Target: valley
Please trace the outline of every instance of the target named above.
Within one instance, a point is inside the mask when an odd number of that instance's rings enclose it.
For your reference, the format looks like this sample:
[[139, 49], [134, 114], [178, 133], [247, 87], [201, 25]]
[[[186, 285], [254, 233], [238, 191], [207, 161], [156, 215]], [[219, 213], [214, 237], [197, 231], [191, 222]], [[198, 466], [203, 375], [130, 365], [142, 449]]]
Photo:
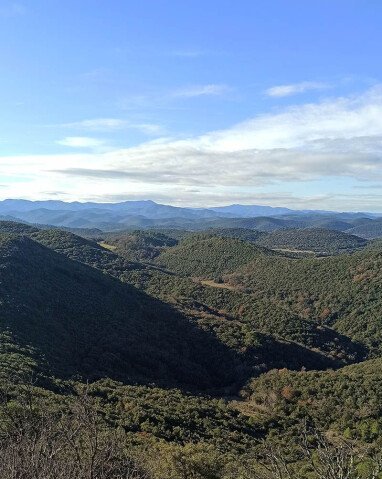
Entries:
[[[182, 478], [181, 467], [187, 467], [195, 477], [228, 478], [233, 466], [264, 476], [275, 463], [264, 451], [277, 450], [291, 470], [310, 473], [309, 453], [302, 450], [301, 425], [316, 430], [310, 441], [335, 436], [332, 453], [344, 442], [353, 456], [363, 450], [359, 468], [374, 467], [382, 434], [381, 410], [382, 388], [380, 373], [382, 317], [382, 250], [380, 242], [329, 229], [318, 228], [290, 229], [268, 232], [245, 228], [220, 228], [195, 231], [176, 229], [114, 231], [74, 230], [37, 226], [4, 220], [0, 224], [0, 333], [1, 419], [13, 413], [16, 423], [28, 409], [27, 396], [33, 390], [33, 414], [43, 440], [46, 413], [51, 420], [62, 413], [68, 422], [71, 412], [85, 407], [102, 439], [110, 442], [118, 430], [119, 441], [152, 477]], [[57, 437], [63, 432], [52, 427]], [[74, 422], [64, 427], [75, 428]]]

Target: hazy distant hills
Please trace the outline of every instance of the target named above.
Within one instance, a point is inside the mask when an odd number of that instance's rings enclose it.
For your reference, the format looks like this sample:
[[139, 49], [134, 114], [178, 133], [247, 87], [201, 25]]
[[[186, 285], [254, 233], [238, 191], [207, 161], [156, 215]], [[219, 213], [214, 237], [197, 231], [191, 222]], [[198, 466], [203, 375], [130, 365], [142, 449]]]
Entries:
[[149, 200], [145, 201], [128, 201], [117, 203], [74, 202], [70, 203], [59, 201], [33, 201], [8, 199], [0, 202], [0, 220], [9, 220], [22, 221], [34, 224], [73, 228], [99, 229], [105, 231], [117, 231], [134, 228], [173, 228], [193, 230], [204, 230], [210, 228], [243, 228], [269, 232], [282, 229], [315, 227], [346, 231], [356, 228], [352, 233], [362, 237], [369, 238], [379, 237], [381, 233], [380, 223], [374, 223], [379, 216], [369, 213], [340, 213], [323, 211], [293, 210], [286, 208], [255, 205], [234, 205], [210, 208], [193, 208], [177, 207], [155, 203]]
[[373, 239], [382, 237], [382, 221], [381, 217], [371, 221], [367, 221], [357, 225], [350, 229], [348, 232], [354, 235], [360, 236], [364, 238]]
[[211, 210], [216, 212], [220, 214], [229, 214], [235, 217], [245, 217], [268, 216], [274, 216], [288, 214], [293, 213], [293, 210], [287, 208], [279, 207], [274, 207], [254, 205], [247, 205], [233, 204], [235, 205], [226, 206], [211, 208]]
[[150, 200], [142, 201], [129, 201], [117, 203], [70, 202], [56, 201], [39, 201], [17, 200], [10, 199], [0, 202], [0, 214], [5, 214], [13, 216], [39, 211], [41, 215], [48, 211], [55, 212], [59, 214], [66, 212], [77, 213], [79, 212], [96, 215], [105, 212], [117, 217], [126, 215], [131, 216], [140, 216], [151, 219], [172, 218], [205, 218], [235, 216], [228, 212], [216, 212], [211, 209], [206, 209], [184, 208], [158, 204]]
[[0, 214], [11, 214], [14, 212], [28, 212], [40, 209], [55, 211], [70, 211], [105, 210], [125, 214], [143, 216], [153, 219], [160, 218], [183, 217], [196, 217], [200, 218], [207, 217], [242, 217], [265, 216], [274, 216], [284, 214], [293, 213], [293, 210], [286, 208], [252, 205], [234, 205], [212, 208], [185, 208], [166, 205], [156, 203], [150, 200], [138, 201], [128, 201], [116, 203], [74, 202], [69, 202], [49, 200], [45, 201], [33, 201], [13, 199], [8, 199], [0, 202]]

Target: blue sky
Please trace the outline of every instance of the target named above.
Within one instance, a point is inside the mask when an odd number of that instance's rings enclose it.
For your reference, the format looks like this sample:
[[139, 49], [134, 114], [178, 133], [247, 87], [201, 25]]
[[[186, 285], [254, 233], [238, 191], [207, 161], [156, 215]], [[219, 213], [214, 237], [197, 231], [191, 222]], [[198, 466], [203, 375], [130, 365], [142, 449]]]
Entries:
[[260, 0], [214, 1], [141, 0], [137, 2], [123, 0], [25, 0], [19, 2], [0, 0], [0, 198], [50, 199], [108, 201], [147, 199], [178, 205], [205, 206], [240, 202], [306, 208], [382, 211], [382, 69], [380, 49], [382, 44], [382, 3], [378, 0]]

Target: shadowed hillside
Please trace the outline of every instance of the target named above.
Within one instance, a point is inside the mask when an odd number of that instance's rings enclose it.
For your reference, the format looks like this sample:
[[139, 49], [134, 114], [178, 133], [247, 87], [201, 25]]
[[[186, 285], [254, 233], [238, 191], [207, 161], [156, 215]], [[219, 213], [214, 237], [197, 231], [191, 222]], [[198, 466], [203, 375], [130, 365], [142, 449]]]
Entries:
[[0, 253], [1, 281], [0, 287], [1, 309], [1, 330], [9, 332], [22, 347], [32, 347], [38, 354], [45, 368], [60, 377], [70, 377], [76, 375], [91, 379], [107, 376], [124, 381], [147, 380], [208, 388], [229, 384], [233, 379], [232, 358], [229, 352], [210, 335], [196, 328], [186, 319], [166, 305], [96, 270], [70, 260], [27, 238], [1, 234]]

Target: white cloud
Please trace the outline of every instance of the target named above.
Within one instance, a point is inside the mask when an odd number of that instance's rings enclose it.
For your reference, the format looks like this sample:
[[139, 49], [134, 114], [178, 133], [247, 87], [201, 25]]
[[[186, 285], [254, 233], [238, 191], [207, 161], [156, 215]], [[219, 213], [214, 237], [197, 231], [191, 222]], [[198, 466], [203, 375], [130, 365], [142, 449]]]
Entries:
[[[307, 193], [310, 189], [310, 181], [330, 180], [332, 185], [339, 179], [373, 185], [382, 181], [382, 86], [372, 88], [361, 95], [339, 98], [287, 108], [277, 114], [261, 115], [227, 129], [181, 140], [164, 138], [144, 143], [134, 147], [110, 151], [85, 154], [66, 154], [51, 156], [0, 157], [0, 176], [12, 176], [20, 183], [0, 193], [11, 197], [17, 191], [37, 198], [42, 191], [69, 191], [74, 199], [89, 199], [140, 195], [153, 198], [173, 198], [172, 202], [181, 203], [187, 201], [200, 205], [243, 201], [255, 201], [268, 191], [280, 190], [289, 192], [293, 185], [305, 183]], [[373, 208], [382, 210], [382, 197], [366, 190], [362, 195], [350, 195], [349, 191], [332, 186], [333, 192], [328, 185], [319, 196], [304, 194], [299, 198], [289, 193], [283, 198], [270, 193], [266, 204], [284, 204], [291, 206], [306, 202], [310, 207], [347, 209], [347, 205], [356, 205], [357, 197], [364, 210], [369, 203]], [[61, 144], [76, 147], [99, 146], [99, 140], [85, 137], [67, 137]]]
[[274, 97], [284, 97], [306, 92], [312, 90], [321, 90], [326, 89], [331, 87], [328, 84], [319, 82], [309, 82], [305, 81], [307, 82], [303, 82], [292, 84], [282, 85], [271, 87], [264, 92], [269, 96]]
[[61, 126], [67, 128], [73, 128], [93, 130], [116, 130], [120, 129], [125, 128], [127, 123], [125, 120], [113, 118], [97, 118], [93, 119], [90, 119], [74, 122], [62, 124]]
[[204, 96], [216, 96], [224, 94], [230, 90], [229, 86], [222, 84], [209, 84], [205, 85], [198, 85], [190, 86], [183, 88], [177, 90], [173, 92], [172, 96], [177, 97], [181, 97], [188, 98]]
[[130, 122], [124, 119], [112, 118], [97, 118], [93, 119], [89, 119], [59, 125], [64, 128], [94, 131], [112, 131], [128, 129], [133, 130], [137, 130], [147, 135], [155, 135], [162, 134], [164, 130], [162, 126], [153, 123], [139, 122]]
[[98, 147], [103, 145], [104, 143], [103, 141], [95, 138], [87, 137], [79, 137], [75, 136], [77, 137], [66, 137], [63, 139], [56, 142], [60, 145], [65, 146], [73, 148], [93, 148]]

